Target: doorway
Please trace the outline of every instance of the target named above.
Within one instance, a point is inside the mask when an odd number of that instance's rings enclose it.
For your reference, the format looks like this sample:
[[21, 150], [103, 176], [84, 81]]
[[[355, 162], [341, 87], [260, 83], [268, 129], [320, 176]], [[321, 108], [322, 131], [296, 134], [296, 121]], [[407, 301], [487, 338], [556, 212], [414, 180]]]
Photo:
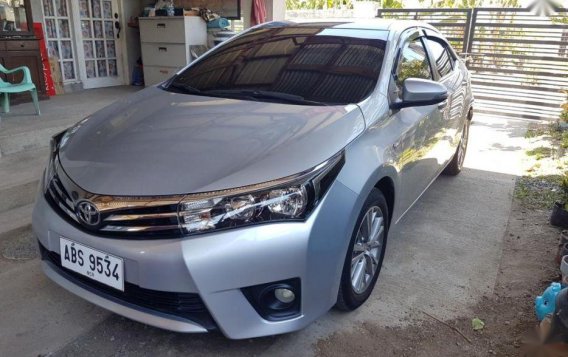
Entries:
[[61, 68], [63, 83], [67, 83], [81, 81], [84, 89], [121, 85], [125, 84], [122, 48], [123, 44], [122, 39], [124, 34], [122, 29], [120, 8], [117, 0], [42, 0], [44, 12], [45, 33], [50, 57], [57, 57]]

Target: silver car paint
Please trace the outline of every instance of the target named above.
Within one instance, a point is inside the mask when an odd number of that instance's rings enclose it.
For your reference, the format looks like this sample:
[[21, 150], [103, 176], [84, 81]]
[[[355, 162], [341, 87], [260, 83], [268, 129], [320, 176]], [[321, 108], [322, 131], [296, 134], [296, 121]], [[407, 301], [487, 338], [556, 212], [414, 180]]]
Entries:
[[[469, 87], [459, 98], [464, 101], [462, 114], [451, 117], [438, 113], [436, 105], [391, 111], [386, 96], [390, 74], [399, 39], [405, 30], [419, 26], [429, 27], [418, 22], [374, 22], [372, 26], [390, 30], [383, 69], [374, 94], [356, 106], [326, 108], [328, 112], [313, 115], [306, 107], [176, 95], [152, 88], [100, 112], [87, 120], [64, 149], [63, 167], [73, 180], [85, 189], [98, 193], [123, 195], [139, 193], [149, 194], [191, 192], [258, 182], [298, 172], [326, 159], [344, 147], [346, 160], [344, 167], [326, 195], [306, 222], [260, 225], [186, 238], [153, 241], [100, 238], [69, 225], [47, 205], [43, 195], [39, 194], [33, 216], [33, 228], [40, 242], [52, 251], [59, 252], [58, 237], [63, 236], [124, 258], [126, 280], [149, 289], [199, 293], [223, 333], [230, 338], [247, 338], [293, 331], [304, 327], [330, 309], [335, 303], [346, 250], [356, 219], [369, 192], [382, 179], [391, 180], [395, 190], [395, 202], [392, 223], [396, 223], [443, 168], [453, 153], [473, 99]], [[150, 115], [155, 109], [172, 107], [169, 116], [201, 114], [202, 125], [221, 125], [217, 134], [233, 137], [232, 132], [242, 130], [256, 137], [255, 146], [267, 151], [266, 156], [251, 152], [255, 159], [250, 161], [238, 152], [238, 164], [226, 171], [212, 170], [215, 164], [232, 165], [230, 160], [212, 146], [198, 154], [182, 150], [197, 149], [183, 139], [202, 139], [195, 131], [200, 127], [167, 128], [160, 115]], [[302, 287], [302, 315], [291, 320], [271, 322], [262, 319], [243, 296], [240, 287], [300, 276]], [[435, 116], [436, 127], [443, 133], [442, 139], [408, 160], [403, 160], [403, 153], [416, 147], [419, 125], [426, 117]], [[157, 324], [151, 319], [155, 314], [133, 306], [122, 306], [130, 315], [118, 308], [112, 310], [142, 322], [177, 331], [192, 330], [196, 325], [189, 320], [181, 325], [179, 319], [172, 319], [171, 325]], [[296, 119], [295, 124], [282, 125], [299, 130], [293, 135], [281, 128], [271, 131], [267, 122], [275, 116], [287, 114]], [[103, 142], [116, 145], [114, 149], [88, 141], [88, 135], [99, 129], [104, 130]], [[106, 308], [105, 302], [78, 291], [73, 292]], [[262, 135], [294, 141], [277, 143], [267, 142]], [[124, 140], [145, 153], [133, 152], [120, 142]], [[365, 28], [372, 25], [343, 24], [343, 28]], [[229, 130], [223, 128], [234, 116], [237, 125]], [[255, 121], [246, 120], [250, 113], [261, 110]], [[48, 264], [44, 265], [48, 275], [58, 274]], [[152, 170], [164, 170], [158, 178], [148, 173]], [[219, 144], [212, 131], [204, 136]], [[226, 108], [239, 108], [239, 112], [224, 113]], [[209, 173], [193, 173], [195, 166]], [[133, 112], [142, 113], [142, 119], [137, 120]], [[159, 135], [161, 141], [153, 141], [153, 134]], [[229, 143], [228, 148], [236, 150], [237, 146]], [[162, 150], [173, 156], [153, 152]], [[87, 142], [96, 146], [92, 152]], [[167, 187], [162, 179], [176, 188]], [[407, 185], [418, 185], [411, 191]], [[202, 179], [212, 174], [210, 181]]]
[[168, 92], [156, 87], [152, 87], [119, 101], [83, 120], [60, 150], [60, 160], [63, 168], [77, 185], [92, 193], [127, 196], [183, 194], [212, 191], [250, 185], [286, 177], [315, 166], [337, 153], [364, 129], [364, 119], [357, 105], [339, 106], [302, 106], [187, 95]]

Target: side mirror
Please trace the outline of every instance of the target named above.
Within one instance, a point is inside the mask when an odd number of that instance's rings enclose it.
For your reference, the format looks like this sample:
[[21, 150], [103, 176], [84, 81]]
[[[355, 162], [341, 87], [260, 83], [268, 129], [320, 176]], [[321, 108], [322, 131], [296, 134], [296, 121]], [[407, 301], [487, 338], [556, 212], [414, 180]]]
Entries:
[[442, 102], [447, 99], [448, 96], [446, 87], [439, 83], [430, 80], [415, 78], [408, 78], [403, 82], [402, 93], [402, 100], [395, 102], [390, 105], [391, 109], [399, 109], [407, 107], [433, 105]]

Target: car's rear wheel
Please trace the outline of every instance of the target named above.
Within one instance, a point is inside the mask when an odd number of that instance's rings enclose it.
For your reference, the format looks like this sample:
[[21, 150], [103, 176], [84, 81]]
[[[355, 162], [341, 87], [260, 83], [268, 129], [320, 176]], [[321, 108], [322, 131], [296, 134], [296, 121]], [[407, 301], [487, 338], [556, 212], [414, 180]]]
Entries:
[[381, 269], [386, 247], [388, 229], [389, 215], [386, 199], [380, 190], [373, 189], [367, 199], [359, 215], [356, 226], [351, 238], [345, 260], [342, 274], [336, 307], [341, 310], [350, 311], [359, 307], [368, 299], [376, 283]]
[[464, 124], [464, 128], [462, 132], [462, 136], [452, 160], [448, 165], [443, 172], [443, 174], [453, 176], [457, 175], [461, 172], [465, 158], [467, 150], [469, 135], [470, 120], [468, 118]]

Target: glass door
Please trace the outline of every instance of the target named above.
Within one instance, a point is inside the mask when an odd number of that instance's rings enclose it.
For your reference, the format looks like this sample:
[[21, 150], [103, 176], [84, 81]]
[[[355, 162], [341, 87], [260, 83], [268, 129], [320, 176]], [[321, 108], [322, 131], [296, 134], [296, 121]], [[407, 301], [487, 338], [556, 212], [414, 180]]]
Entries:
[[75, 21], [79, 66], [82, 76], [84, 88], [96, 88], [124, 84], [120, 40], [124, 37], [120, 29], [120, 15], [118, 11], [117, 0], [78, 0], [78, 7], [74, 8], [75, 17], [79, 21]]
[[49, 57], [56, 58], [59, 64], [63, 82], [73, 82], [77, 80], [75, 62], [75, 55], [72, 41], [74, 35], [72, 30], [68, 0], [42, 0], [43, 7], [45, 35], [46, 39]]

